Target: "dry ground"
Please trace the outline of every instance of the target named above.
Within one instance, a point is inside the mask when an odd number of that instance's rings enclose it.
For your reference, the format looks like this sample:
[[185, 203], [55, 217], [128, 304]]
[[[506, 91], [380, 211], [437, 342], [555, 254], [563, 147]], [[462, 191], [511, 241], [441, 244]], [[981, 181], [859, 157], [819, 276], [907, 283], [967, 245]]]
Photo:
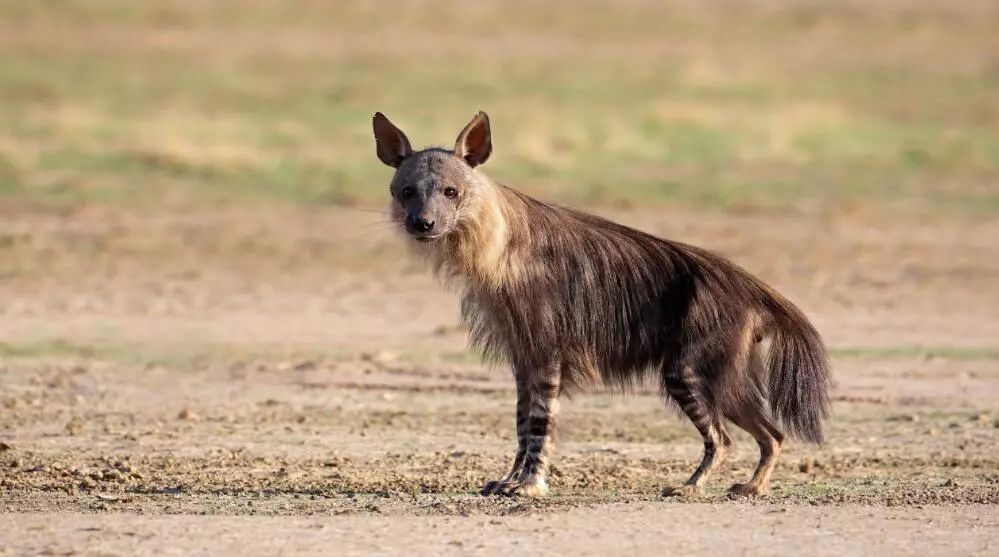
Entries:
[[610, 213], [633, 225], [721, 250], [792, 296], [814, 317], [833, 350], [836, 382], [827, 446], [790, 445], [781, 459], [772, 495], [764, 501], [730, 501], [723, 488], [750, 474], [756, 449], [745, 435], [701, 502], [658, 502], [660, 486], [685, 478], [699, 454], [699, 439], [689, 425], [669, 415], [651, 390], [630, 396], [599, 391], [565, 403], [551, 498], [541, 501], [478, 497], [475, 489], [503, 471], [511, 454], [513, 389], [505, 370], [484, 368], [465, 352], [454, 297], [439, 290], [385, 229], [354, 235], [378, 215], [338, 209], [323, 212], [276, 211], [263, 218], [237, 211], [142, 218], [95, 210], [66, 214], [11, 215], [1, 224], [8, 260], [20, 264], [0, 285], [3, 363], [0, 367], [0, 551], [16, 554], [40, 551], [129, 554], [191, 551], [322, 552], [335, 548], [350, 552], [491, 552], [517, 545], [575, 554], [582, 539], [589, 552], [653, 553], [669, 545], [694, 553], [730, 546], [765, 554], [820, 546], [823, 552], [990, 553], [999, 541], [999, 414], [995, 413], [999, 387], [999, 290], [999, 226], [989, 220], [873, 221], [854, 216], [817, 221], [791, 217], [697, 215], [686, 212]]

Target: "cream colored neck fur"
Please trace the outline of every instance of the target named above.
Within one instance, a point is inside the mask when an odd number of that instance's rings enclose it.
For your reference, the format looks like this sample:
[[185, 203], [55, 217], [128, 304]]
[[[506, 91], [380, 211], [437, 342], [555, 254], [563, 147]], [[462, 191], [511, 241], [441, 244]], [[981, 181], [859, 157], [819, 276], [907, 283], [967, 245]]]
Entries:
[[477, 182], [470, 187], [468, 196], [458, 208], [455, 230], [442, 241], [430, 246], [430, 256], [439, 275], [446, 280], [458, 280], [467, 286], [494, 289], [507, 283], [517, 275], [517, 267], [511, 241], [515, 235], [524, 233], [512, 226], [510, 200], [503, 188], [481, 173], [473, 172], [470, 177]]

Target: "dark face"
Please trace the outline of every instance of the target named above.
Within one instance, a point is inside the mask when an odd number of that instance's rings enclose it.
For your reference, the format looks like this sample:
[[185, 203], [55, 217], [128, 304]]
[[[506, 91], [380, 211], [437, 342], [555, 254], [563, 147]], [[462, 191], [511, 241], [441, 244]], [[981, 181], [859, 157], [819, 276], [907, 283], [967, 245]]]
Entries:
[[456, 223], [458, 210], [465, 195], [468, 182], [466, 175], [471, 169], [465, 162], [449, 151], [432, 149], [410, 155], [398, 168], [390, 188], [393, 201], [393, 215], [404, 227], [407, 232], [419, 241], [430, 242], [440, 238], [452, 231]]
[[406, 135], [396, 127], [381, 113], [376, 113], [373, 119], [373, 129], [376, 141], [376, 153], [382, 162], [397, 169], [391, 184], [393, 217], [418, 241], [431, 242], [444, 237], [455, 229], [461, 205], [470, 193], [469, 189], [475, 182], [472, 169], [488, 160], [492, 149], [489, 121], [485, 113], [479, 112], [459, 134], [453, 151], [436, 148], [414, 152]]

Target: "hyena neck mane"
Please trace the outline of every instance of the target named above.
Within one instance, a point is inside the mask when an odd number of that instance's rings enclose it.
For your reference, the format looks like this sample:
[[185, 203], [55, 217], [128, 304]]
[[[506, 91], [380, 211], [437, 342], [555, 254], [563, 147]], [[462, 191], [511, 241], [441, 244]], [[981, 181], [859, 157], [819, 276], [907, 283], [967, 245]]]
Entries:
[[660, 246], [682, 246], [585, 212], [539, 200], [510, 187], [497, 183], [479, 171], [473, 173], [468, 189], [471, 193], [458, 210], [457, 224], [453, 232], [441, 242], [430, 245], [429, 258], [438, 276], [447, 284], [457, 283], [465, 289], [493, 293], [517, 288], [532, 282], [547, 282], [554, 277], [572, 271], [573, 267], [592, 258], [603, 259], [606, 251], [617, 251], [621, 254], [634, 254], [638, 244], [650, 242]]
[[524, 255], [523, 250], [530, 242], [530, 234], [524, 205], [529, 198], [505, 186], [498, 184], [479, 171], [472, 175], [473, 184], [469, 184], [467, 197], [458, 209], [455, 229], [442, 241], [430, 245], [430, 260], [438, 276], [446, 283], [457, 283], [465, 288], [494, 290], [510, 284], [518, 276], [519, 262]]
[[579, 241], [588, 236], [599, 236], [609, 229], [624, 229], [641, 236], [646, 235], [590, 214], [538, 200], [513, 188], [497, 183], [481, 172], [474, 172], [469, 189], [470, 195], [459, 208], [456, 229], [441, 242], [430, 245], [430, 260], [438, 276], [446, 284], [459, 286], [467, 292], [493, 293], [515, 289], [524, 283], [551, 275], [543, 268], [550, 264], [564, 265], [566, 261], [583, 255]]

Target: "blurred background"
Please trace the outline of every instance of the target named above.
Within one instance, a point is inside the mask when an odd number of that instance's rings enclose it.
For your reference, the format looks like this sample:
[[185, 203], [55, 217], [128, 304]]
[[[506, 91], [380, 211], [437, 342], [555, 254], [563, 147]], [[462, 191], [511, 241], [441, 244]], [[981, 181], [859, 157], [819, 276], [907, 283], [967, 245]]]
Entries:
[[919, 211], [988, 214], [998, 206], [995, 178], [999, 164], [999, 123], [996, 6], [987, 0], [861, 2], [808, 0], [561, 2], [175, 1], [53, 0], [2, 3], [2, 190], [6, 207], [71, 207], [109, 205], [165, 208], [262, 203], [309, 207], [382, 202], [386, 175], [371, 159], [370, 115], [378, 109], [397, 119], [418, 144], [448, 143], [475, 110], [488, 110], [496, 124], [496, 176], [533, 193], [577, 204], [671, 204], [711, 210], [771, 209], [815, 213], [872, 207]]
[[[495, 179], [548, 200], [581, 206], [643, 228], [721, 251], [795, 295], [810, 310], [849, 316], [842, 329], [855, 331], [858, 304], [868, 312], [885, 311], [910, 324], [947, 311], [984, 311], [995, 298], [996, 217], [999, 213], [999, 10], [991, 0], [838, 2], [798, 0], [562, 2], [202, 1], [53, 0], [0, 3], [0, 315], [0, 331], [13, 343], [105, 342], [188, 341], [307, 343], [408, 342], [409, 334], [455, 324], [454, 306], [404, 256], [383, 215], [390, 172], [375, 159], [369, 119], [375, 110], [387, 113], [419, 145], [451, 145], [459, 129], [481, 108], [493, 117], [495, 154], [486, 169]], [[900, 325], [907, 344], [935, 343]], [[416, 313], [424, 326], [398, 325], [400, 316]], [[869, 339], [867, 332], [841, 338], [850, 345]], [[340, 328], [341, 320], [366, 326]]]

